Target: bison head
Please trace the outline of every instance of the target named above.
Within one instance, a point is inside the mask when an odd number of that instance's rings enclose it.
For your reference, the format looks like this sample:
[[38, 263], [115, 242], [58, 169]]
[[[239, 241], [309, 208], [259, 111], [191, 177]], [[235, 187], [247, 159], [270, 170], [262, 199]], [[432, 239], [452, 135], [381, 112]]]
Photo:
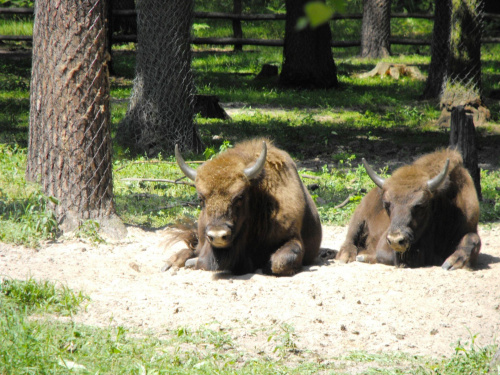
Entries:
[[[249, 207], [255, 203], [250, 202], [249, 195], [252, 180], [259, 178], [264, 167], [267, 153], [266, 143], [263, 141], [260, 153], [256, 161], [253, 151], [245, 155], [230, 150], [205, 163], [195, 170], [188, 166], [183, 159], [176, 144], [175, 151], [177, 163], [184, 174], [194, 182], [200, 200], [201, 212], [198, 222], [198, 232], [201, 248], [199, 261], [203, 262], [204, 252], [210, 252], [215, 258], [216, 264], [202, 265], [197, 268], [214, 269], [227, 269], [231, 267], [231, 263], [236, 254], [226, 254], [233, 246], [235, 240], [241, 232], [245, 220], [249, 220]], [[204, 259], [210, 263], [214, 261]]]
[[414, 243], [418, 241], [422, 234], [426, 229], [432, 214], [432, 199], [437, 189], [442, 185], [446, 178], [449, 166], [449, 159], [447, 159], [443, 168], [437, 176], [430, 176], [423, 168], [413, 165], [404, 166], [396, 170], [391, 177], [385, 179], [375, 173], [363, 157], [362, 161], [369, 176], [372, 180], [381, 190], [381, 202], [390, 219], [390, 224], [386, 234], [386, 242], [395, 252], [404, 253]]

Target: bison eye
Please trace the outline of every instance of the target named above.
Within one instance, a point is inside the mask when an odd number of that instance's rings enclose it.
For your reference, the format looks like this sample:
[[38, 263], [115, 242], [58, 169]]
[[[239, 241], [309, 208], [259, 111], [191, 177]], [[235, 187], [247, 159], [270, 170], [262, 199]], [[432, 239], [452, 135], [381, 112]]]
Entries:
[[384, 208], [389, 215], [390, 215], [390, 202], [383, 202], [383, 204]]
[[233, 204], [234, 206], [238, 206], [238, 207], [242, 205], [243, 201], [243, 195], [238, 195], [240, 196], [236, 196], [233, 200]]
[[201, 195], [198, 195], [199, 203], [201, 208], [204, 208], [205, 206], [205, 197]]

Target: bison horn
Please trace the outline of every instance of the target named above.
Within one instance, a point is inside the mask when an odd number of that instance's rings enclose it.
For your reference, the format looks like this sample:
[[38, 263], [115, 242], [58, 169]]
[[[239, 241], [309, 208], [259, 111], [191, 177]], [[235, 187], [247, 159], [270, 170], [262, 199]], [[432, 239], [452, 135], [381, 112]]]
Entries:
[[362, 158], [362, 161], [367, 172], [367, 173], [371, 179], [378, 187], [382, 189], [385, 181], [385, 179], [376, 174], [376, 173], [366, 161], [365, 158]]
[[431, 191], [434, 191], [443, 183], [448, 172], [449, 166], [449, 159], [447, 159], [443, 169], [440, 173], [440, 174], [431, 179], [427, 182], [428, 189]]
[[196, 178], [196, 170], [188, 166], [182, 157], [179, 151], [178, 146], [176, 143], [175, 148], [175, 155], [177, 163], [179, 166], [182, 172], [189, 178], [194, 181]]
[[267, 153], [267, 147], [265, 142], [263, 142], [262, 145], [262, 149], [260, 155], [254, 165], [243, 170], [245, 174], [250, 180], [258, 176], [262, 170], [265, 164]]

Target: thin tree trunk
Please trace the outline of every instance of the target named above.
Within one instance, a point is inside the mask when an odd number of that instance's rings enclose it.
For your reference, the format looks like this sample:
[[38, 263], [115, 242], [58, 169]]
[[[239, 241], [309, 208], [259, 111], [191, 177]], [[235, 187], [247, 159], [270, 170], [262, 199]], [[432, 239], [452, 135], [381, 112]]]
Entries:
[[328, 23], [322, 25], [314, 29], [308, 27], [299, 31], [296, 28], [298, 19], [304, 16], [303, 6], [310, 0], [286, 0], [286, 11], [287, 9], [284, 49], [284, 54], [282, 71], [280, 77], [280, 84], [290, 87], [301, 88], [332, 88], [338, 86], [336, 68], [331, 49], [331, 31]]
[[[232, 21], [233, 31], [233, 36], [236, 38], [242, 38], [243, 36], [242, 28], [241, 24], [241, 20], [234, 20]], [[236, 14], [241, 14], [242, 12], [242, 0], [233, 0], [233, 13]], [[242, 51], [242, 44], [235, 44], [234, 47], [234, 51]]]
[[106, 2], [102, 0], [78, 0], [67, 2], [52, 0], [37, 0], [35, 7], [35, 18], [33, 34], [33, 56], [30, 99], [30, 123], [26, 179], [40, 183], [45, 194], [57, 198], [59, 203], [54, 209], [63, 230], [74, 230], [81, 220], [113, 218], [115, 212], [113, 201], [109, 99], [108, 69], [106, 63], [106, 35], [105, 20]]
[[478, 160], [475, 131], [472, 114], [466, 112], [463, 106], [459, 106], [454, 108], [451, 113], [450, 130], [450, 146], [455, 147], [461, 153], [464, 163], [464, 165], [468, 170], [474, 182], [479, 200], [482, 198], [480, 180], [480, 169], [478, 165]]
[[391, 0], [364, 0], [362, 25], [361, 46], [361, 57], [368, 58], [380, 58], [390, 56], [390, 20]]

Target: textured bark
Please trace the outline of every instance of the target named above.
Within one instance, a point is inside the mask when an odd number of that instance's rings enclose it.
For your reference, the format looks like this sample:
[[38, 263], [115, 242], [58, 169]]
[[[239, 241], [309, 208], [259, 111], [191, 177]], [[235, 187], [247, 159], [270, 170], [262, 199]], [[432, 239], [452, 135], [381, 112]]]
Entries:
[[296, 28], [297, 22], [299, 18], [304, 16], [303, 7], [310, 0], [286, 0], [286, 12], [287, 10], [284, 47], [284, 54], [282, 70], [280, 77], [280, 84], [290, 87], [301, 88], [332, 88], [338, 86], [336, 68], [331, 49], [331, 31], [328, 23], [322, 25], [314, 29], [308, 27], [299, 31]]
[[35, 8], [35, 18], [33, 34], [33, 58], [30, 99], [30, 119], [28, 157], [26, 176], [28, 180], [39, 182], [45, 194], [57, 198], [60, 202], [55, 208], [56, 215], [62, 224], [71, 222], [77, 225], [80, 219], [95, 219], [114, 216], [114, 207], [112, 197], [112, 176], [108, 72], [106, 61], [105, 0], [78, 0], [67, 2], [52, 0], [37, 0]]
[[136, 62], [136, 75], [129, 106], [125, 119], [120, 124], [116, 140], [124, 146], [137, 153], [145, 153], [151, 157], [161, 152], [172, 153], [176, 143], [183, 149], [190, 149], [198, 152], [202, 150], [202, 142], [194, 122], [194, 86], [191, 68], [190, 31], [194, 4], [192, 0], [173, 0], [166, 2], [159, 0], [142, 0], [137, 3], [138, 19], [138, 48]]
[[480, 41], [482, 32], [482, 0], [436, 0], [435, 17], [431, 49], [432, 53], [428, 77], [423, 95], [424, 98], [440, 98], [443, 104], [450, 108], [460, 105], [465, 105], [480, 101], [481, 81]]
[[431, 49], [431, 59], [428, 76], [424, 90], [423, 97], [427, 99], [438, 98], [443, 91], [448, 77], [448, 63], [450, 51], [450, 40], [451, 12], [452, 8], [451, 4], [451, 0], [435, 0], [435, 6], [434, 23], [432, 36]]
[[455, 147], [461, 153], [465, 166], [469, 172], [474, 182], [479, 199], [482, 198], [480, 180], [480, 169], [478, 165], [478, 158], [476, 144], [475, 129], [473, 121], [473, 117], [471, 113], [467, 113], [463, 106], [459, 106], [454, 108], [451, 113], [450, 130], [450, 146]]
[[364, 0], [363, 7], [362, 32], [361, 39], [361, 57], [368, 58], [380, 58], [390, 56], [390, 20], [391, 0]]

